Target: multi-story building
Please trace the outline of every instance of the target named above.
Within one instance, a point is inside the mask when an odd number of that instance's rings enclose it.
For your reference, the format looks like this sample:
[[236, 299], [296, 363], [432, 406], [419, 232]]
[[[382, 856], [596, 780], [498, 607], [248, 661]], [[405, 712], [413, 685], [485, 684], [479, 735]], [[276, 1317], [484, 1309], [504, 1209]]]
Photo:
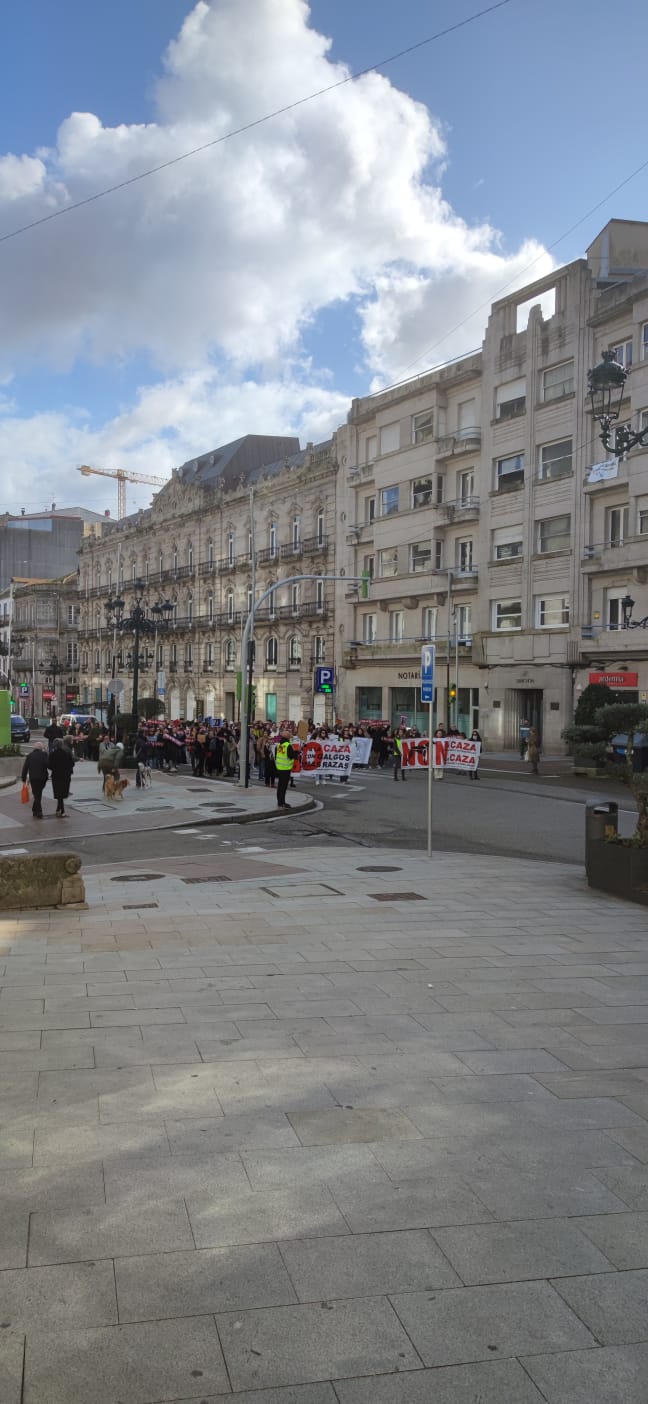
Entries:
[[648, 696], [648, 631], [623, 627], [621, 601], [629, 592], [635, 599], [635, 619], [648, 621], [648, 449], [635, 451], [623, 462], [594, 468], [606, 456], [587, 408], [587, 371], [609, 347], [629, 372], [623, 416], [635, 426], [648, 422], [648, 224], [612, 220], [581, 259], [493, 304], [481, 352], [353, 404], [346, 424], [336, 435], [341, 474], [338, 491], [345, 531], [347, 576], [366, 571], [374, 580], [369, 601], [338, 585], [335, 614], [343, 646], [339, 709], [345, 715], [424, 725], [428, 718], [420, 700], [420, 649], [423, 639], [437, 642], [436, 721], [457, 720], [462, 727], [478, 725], [492, 749], [514, 745], [524, 716], [541, 729], [546, 749], [558, 748], [580, 688], [599, 673], [608, 673], [619, 695], [630, 699]]
[[25, 716], [47, 716], [66, 711], [79, 700], [79, 665], [78, 642], [79, 604], [77, 571], [59, 578], [39, 580], [13, 580], [0, 594], [0, 668], [3, 686], [10, 684], [14, 708]]
[[29, 514], [24, 511], [18, 514], [5, 513], [0, 516], [0, 589], [5, 590], [12, 579], [55, 579], [76, 569], [79, 546], [88, 529], [103, 523], [105, 518], [95, 512], [79, 507], [59, 509], [53, 503], [51, 509]]
[[116, 675], [125, 683], [121, 707], [128, 711], [133, 691], [127, 660], [133, 639], [118, 636], [105, 607], [110, 596], [122, 597], [127, 615], [138, 597], [146, 608], [169, 601], [170, 629], [141, 639], [142, 665], [138, 696], [163, 699], [168, 717], [237, 716], [242, 635], [252, 599], [271, 586], [275, 589], [256, 614], [254, 674], [257, 715], [276, 721], [322, 713], [323, 699], [313, 697], [314, 667], [334, 662], [333, 587], [326, 578], [335, 574], [335, 518], [336, 462], [332, 442], [301, 450], [298, 439], [250, 435], [185, 464], [156, 496], [151, 507], [120, 523], [110, 532], [84, 542], [80, 555], [80, 649], [82, 702], [99, 706], [105, 699], [108, 680]]

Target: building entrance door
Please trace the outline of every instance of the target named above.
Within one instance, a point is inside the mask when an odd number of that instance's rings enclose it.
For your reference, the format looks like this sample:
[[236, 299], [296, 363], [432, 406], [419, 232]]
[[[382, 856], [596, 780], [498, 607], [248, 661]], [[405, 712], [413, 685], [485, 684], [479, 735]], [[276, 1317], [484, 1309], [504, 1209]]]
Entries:
[[543, 690], [517, 690], [518, 708], [518, 728], [523, 719], [527, 720], [531, 726], [537, 730], [539, 738], [542, 739], [543, 729]]

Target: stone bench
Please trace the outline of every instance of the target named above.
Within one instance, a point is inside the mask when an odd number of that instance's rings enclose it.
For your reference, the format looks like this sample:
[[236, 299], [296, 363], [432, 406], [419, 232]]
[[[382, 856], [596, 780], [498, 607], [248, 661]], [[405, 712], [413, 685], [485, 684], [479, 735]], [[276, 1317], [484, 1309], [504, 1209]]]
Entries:
[[81, 873], [81, 858], [74, 854], [40, 854], [42, 855], [8, 857], [0, 859], [0, 911], [73, 906], [85, 906], [85, 888]]

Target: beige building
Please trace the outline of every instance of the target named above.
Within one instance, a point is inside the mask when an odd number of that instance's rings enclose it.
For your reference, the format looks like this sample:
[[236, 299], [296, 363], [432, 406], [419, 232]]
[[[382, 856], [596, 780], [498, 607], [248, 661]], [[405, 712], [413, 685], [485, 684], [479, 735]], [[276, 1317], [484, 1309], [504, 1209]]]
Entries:
[[[84, 543], [80, 561], [80, 621], [81, 701], [101, 705], [113, 672], [124, 683], [123, 708], [128, 710], [132, 694], [132, 673], [127, 666], [132, 636], [117, 637], [104, 609], [108, 598], [120, 594], [127, 614], [140, 596], [145, 608], [169, 600], [171, 629], [140, 640], [144, 661], [138, 697], [161, 698], [168, 718], [211, 716], [237, 717], [242, 634], [253, 595], [257, 599], [270, 586], [275, 590], [258, 612], [255, 637], [256, 716], [274, 721], [324, 714], [324, 698], [314, 696], [314, 674], [317, 664], [334, 664], [333, 585], [325, 578], [335, 572], [335, 514], [336, 464], [332, 442], [301, 450], [297, 439], [250, 435], [185, 464], [156, 496], [151, 507], [122, 522], [109, 533]], [[286, 584], [294, 575], [308, 578]]]
[[426, 725], [427, 715], [420, 701], [420, 651], [423, 640], [434, 640], [437, 648], [436, 721], [457, 720], [464, 729], [477, 725], [491, 749], [515, 746], [523, 717], [540, 727], [546, 750], [558, 749], [580, 689], [599, 673], [609, 674], [619, 695], [630, 700], [648, 695], [648, 633], [643, 627], [622, 629], [621, 599], [629, 592], [635, 601], [634, 620], [648, 618], [648, 450], [634, 450], [625, 462], [596, 467], [607, 457], [587, 409], [587, 372], [610, 347], [629, 372], [622, 418], [634, 427], [648, 421], [648, 225], [614, 220], [599, 235], [583, 258], [493, 305], [481, 352], [379, 394], [353, 402], [347, 423], [338, 433], [340, 550], [344, 542], [346, 575], [367, 571], [374, 581], [368, 601], [338, 585], [335, 617], [343, 649], [338, 708], [344, 716]]
[[14, 579], [0, 594], [0, 661], [4, 687], [9, 677], [14, 708], [24, 716], [46, 717], [68, 711], [79, 699], [79, 662], [78, 639], [79, 611], [78, 579], [76, 570], [58, 579]]

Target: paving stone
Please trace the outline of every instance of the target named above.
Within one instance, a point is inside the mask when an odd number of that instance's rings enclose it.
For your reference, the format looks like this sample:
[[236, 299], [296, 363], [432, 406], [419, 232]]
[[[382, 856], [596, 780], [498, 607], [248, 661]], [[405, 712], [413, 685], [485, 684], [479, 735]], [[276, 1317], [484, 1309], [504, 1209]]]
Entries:
[[131, 1208], [119, 1203], [76, 1210], [39, 1212], [32, 1215], [29, 1245], [29, 1265], [77, 1261], [94, 1258], [122, 1256], [131, 1253], [166, 1251], [193, 1247], [193, 1239], [183, 1200], [166, 1200], [149, 1205], [137, 1204]]
[[466, 1181], [497, 1219], [526, 1219], [583, 1214], [612, 1214], [623, 1211], [627, 1206], [609, 1190], [593, 1172], [586, 1170], [574, 1171], [569, 1166], [553, 1170], [548, 1175], [544, 1168], [524, 1172], [500, 1166], [483, 1168], [465, 1174]]
[[463, 1063], [476, 1074], [523, 1074], [541, 1072], [560, 1072], [564, 1070], [564, 1065], [542, 1047], [521, 1049], [516, 1051], [475, 1052], [463, 1051], [458, 1055]]
[[489, 1358], [495, 1350], [500, 1358], [513, 1357], [536, 1352], [571, 1350], [597, 1345], [595, 1339], [547, 1282], [519, 1282], [430, 1293], [398, 1294], [392, 1297], [393, 1304], [414, 1345], [426, 1365], [435, 1366], [464, 1363]]
[[337, 1109], [333, 1111], [292, 1113], [289, 1119], [301, 1142], [306, 1145], [380, 1142], [384, 1140], [399, 1140], [418, 1139], [419, 1133], [405, 1114], [396, 1110], [357, 1110]]
[[621, 1270], [648, 1268], [648, 1213], [637, 1212], [607, 1215], [603, 1214], [593, 1217], [585, 1216], [579, 1220], [579, 1227], [605, 1255], [615, 1267]]
[[594, 1351], [582, 1350], [548, 1355], [540, 1354], [523, 1359], [522, 1364], [542, 1392], [542, 1397], [549, 1404], [644, 1404], [648, 1396], [648, 1346], [640, 1344], [622, 1347], [610, 1347]]
[[460, 1281], [428, 1232], [422, 1231], [352, 1235], [337, 1239], [302, 1240], [283, 1243], [280, 1250], [300, 1301], [311, 1301], [323, 1298], [345, 1298], [459, 1286]]
[[247, 1194], [251, 1185], [238, 1155], [225, 1153], [196, 1156], [178, 1155], [171, 1156], [167, 1150], [155, 1156], [123, 1156], [105, 1163], [105, 1195], [108, 1205], [117, 1201], [121, 1203], [150, 1202], [162, 1199], [179, 1199], [216, 1191], [229, 1194], [237, 1190]]
[[40, 1165], [66, 1162], [75, 1165], [80, 1161], [102, 1160], [106, 1155], [131, 1151], [142, 1154], [168, 1148], [168, 1142], [163, 1125], [140, 1123], [105, 1125], [43, 1127], [37, 1126], [34, 1144], [34, 1165]]
[[294, 1188], [288, 1191], [265, 1191], [243, 1195], [237, 1192], [228, 1199], [214, 1191], [210, 1194], [188, 1198], [187, 1207], [197, 1247], [211, 1247], [254, 1243], [306, 1236], [312, 1237], [341, 1235], [348, 1231], [345, 1221], [327, 1188]]
[[543, 1398], [517, 1361], [505, 1360], [427, 1370], [395, 1376], [373, 1376], [369, 1379], [337, 1382], [335, 1388], [340, 1404], [543, 1404]]
[[648, 1340], [648, 1271], [630, 1271], [579, 1277], [573, 1276], [563, 1282], [554, 1282], [554, 1286], [603, 1346], [629, 1344]]
[[475, 1285], [573, 1275], [579, 1273], [606, 1273], [610, 1267], [609, 1261], [578, 1228], [578, 1220], [563, 1219], [521, 1222], [488, 1224], [435, 1229], [432, 1234], [465, 1285]]
[[193, 1154], [207, 1147], [216, 1153], [232, 1149], [239, 1151], [257, 1148], [272, 1148], [297, 1147], [301, 1144], [285, 1113], [265, 1109], [252, 1114], [228, 1115], [210, 1119], [174, 1121], [167, 1121], [168, 1140], [173, 1154]]
[[334, 1187], [334, 1197], [353, 1233], [363, 1233], [431, 1227], [453, 1224], [464, 1224], [491, 1220], [490, 1212], [472, 1190], [456, 1176], [441, 1177], [434, 1174], [429, 1181], [408, 1181], [401, 1185], [390, 1183], [388, 1187], [380, 1185], [339, 1184]]
[[28, 1338], [25, 1361], [25, 1404], [116, 1404], [127, 1400], [129, 1404], [149, 1404], [153, 1401], [175, 1399], [207, 1392], [228, 1393], [229, 1387], [215, 1324], [210, 1316], [83, 1330], [36, 1334]]
[[275, 1244], [256, 1244], [243, 1247], [195, 1250], [190, 1252], [150, 1254], [144, 1256], [118, 1258], [115, 1265], [120, 1322], [167, 1318], [290, 1304], [298, 1300], [289, 1276]]
[[[332, 1385], [327, 1383], [248, 1392], [238, 1393], [236, 1397], [236, 1404], [339, 1404]], [[223, 1404], [222, 1396], [209, 1398], [201, 1397], [198, 1404]], [[177, 1401], [177, 1404], [196, 1404], [195, 1396], [191, 1401], [187, 1400]]]
[[68, 1265], [25, 1268], [0, 1272], [0, 1320], [13, 1331], [28, 1332], [115, 1324], [118, 1320], [113, 1267], [111, 1262], [91, 1262]]
[[48, 1165], [0, 1174], [0, 1220], [6, 1216], [13, 1214], [20, 1205], [32, 1210], [56, 1209], [105, 1203], [104, 1184], [101, 1166], [60, 1167]]
[[29, 1209], [26, 1204], [13, 1207], [10, 1213], [1, 1213], [0, 1218], [0, 1269], [25, 1268], [27, 1261], [27, 1248], [29, 1232]]
[[3, 1333], [0, 1339], [0, 1398], [4, 1404], [21, 1404], [22, 1399], [24, 1344], [24, 1335]]
[[339, 1378], [350, 1375], [415, 1369], [421, 1363], [389, 1302], [380, 1298], [367, 1298], [363, 1300], [322, 1302], [317, 1304], [244, 1312], [237, 1315], [218, 1316], [217, 1321], [223, 1349], [234, 1391], [252, 1387], [284, 1385]]
[[351, 1178], [364, 1183], [388, 1183], [388, 1176], [369, 1148], [362, 1145], [336, 1145], [292, 1148], [287, 1150], [243, 1152], [242, 1158], [252, 1189], [284, 1188], [290, 1185], [337, 1183]]

